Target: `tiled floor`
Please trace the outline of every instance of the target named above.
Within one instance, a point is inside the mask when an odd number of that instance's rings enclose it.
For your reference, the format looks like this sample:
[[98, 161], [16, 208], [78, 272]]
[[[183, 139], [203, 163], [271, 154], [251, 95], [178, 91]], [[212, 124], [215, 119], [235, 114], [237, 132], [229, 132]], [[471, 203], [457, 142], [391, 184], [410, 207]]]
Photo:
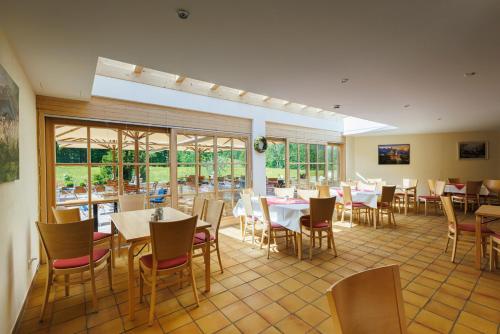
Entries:
[[396, 263], [401, 264], [401, 275], [409, 333], [500, 333], [500, 269], [493, 273], [474, 271], [472, 243], [460, 243], [456, 264], [451, 263], [449, 254], [443, 254], [446, 226], [443, 217], [404, 216], [396, 215], [398, 226], [394, 229], [386, 226], [378, 230], [365, 226], [357, 226], [351, 229], [337, 226], [333, 227], [339, 257], [335, 258], [325, 249], [316, 251], [312, 261], [304, 260], [300, 262], [281, 246], [279, 253], [273, 253], [270, 260], [266, 259], [265, 252], [237, 239], [239, 231], [237, 225], [221, 228], [224, 274], [219, 274], [217, 262], [212, 263], [212, 290], [208, 295], [203, 293], [203, 273], [200, 257], [195, 260], [200, 265], [196, 270], [201, 307], [195, 308], [190, 285], [179, 290], [177, 286], [160, 289], [154, 326], [146, 326], [148, 307], [147, 302], [138, 305], [135, 322], [130, 322], [127, 317], [127, 290], [126, 257], [121, 257], [114, 272], [113, 293], [109, 289], [105, 273], [98, 277], [99, 312], [90, 314], [89, 285], [72, 287], [71, 296], [65, 297], [61, 287], [51, 297], [46, 321], [39, 324], [38, 319], [42, 297], [45, 268], [41, 267], [27, 301], [18, 332], [83, 333], [103, 333], [108, 334], [130, 331], [134, 333], [315, 333], [333, 333], [325, 292], [330, 285], [341, 278], [370, 267]]

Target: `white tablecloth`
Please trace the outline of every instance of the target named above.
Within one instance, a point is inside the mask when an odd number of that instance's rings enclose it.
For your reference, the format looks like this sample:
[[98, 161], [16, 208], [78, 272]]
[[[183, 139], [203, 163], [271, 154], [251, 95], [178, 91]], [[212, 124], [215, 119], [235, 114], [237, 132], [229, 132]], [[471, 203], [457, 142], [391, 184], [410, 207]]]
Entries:
[[[466, 190], [466, 186], [461, 187], [461, 189], [455, 185], [453, 184], [447, 184], [444, 189], [445, 193], [465, 194]], [[484, 196], [489, 194], [489, 192], [485, 186], [483, 185], [482, 184], [480, 191], [480, 195], [484, 195]]]
[[[375, 191], [363, 191], [351, 190], [351, 193], [353, 202], [360, 202], [371, 208], [377, 208], [377, 201], [379, 193]], [[343, 203], [342, 189], [335, 187], [331, 187], [330, 192], [331, 196], [336, 196], [336, 203]]]
[[[272, 221], [281, 225], [292, 231], [300, 233], [300, 217], [303, 215], [308, 214], [309, 208], [309, 204], [274, 204], [269, 206], [270, 217]], [[240, 216], [245, 215], [243, 202], [240, 198], [233, 210], [233, 216]], [[252, 197], [252, 205], [255, 216], [262, 217], [262, 212], [258, 201], [259, 197]]]

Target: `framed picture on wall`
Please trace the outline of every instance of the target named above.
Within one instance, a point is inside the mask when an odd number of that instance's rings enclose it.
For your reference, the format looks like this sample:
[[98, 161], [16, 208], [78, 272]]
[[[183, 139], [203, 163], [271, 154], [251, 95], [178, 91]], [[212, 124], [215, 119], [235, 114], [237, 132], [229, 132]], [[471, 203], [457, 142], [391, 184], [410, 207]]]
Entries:
[[378, 165], [406, 165], [410, 164], [410, 144], [389, 144], [387, 145], [378, 145]]
[[458, 158], [461, 160], [484, 160], [488, 159], [488, 141], [472, 141], [470, 142], [458, 142]]

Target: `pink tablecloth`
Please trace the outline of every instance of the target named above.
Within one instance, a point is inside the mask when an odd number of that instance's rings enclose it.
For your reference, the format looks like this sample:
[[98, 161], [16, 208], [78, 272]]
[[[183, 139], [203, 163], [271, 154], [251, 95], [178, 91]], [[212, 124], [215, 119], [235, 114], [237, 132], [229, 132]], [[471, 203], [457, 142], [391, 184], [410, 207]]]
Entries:
[[274, 205], [282, 205], [301, 204], [308, 204], [309, 202], [305, 200], [301, 199], [299, 199], [289, 198], [290, 199], [283, 198], [274, 197], [270, 197], [266, 199], [269, 206]]

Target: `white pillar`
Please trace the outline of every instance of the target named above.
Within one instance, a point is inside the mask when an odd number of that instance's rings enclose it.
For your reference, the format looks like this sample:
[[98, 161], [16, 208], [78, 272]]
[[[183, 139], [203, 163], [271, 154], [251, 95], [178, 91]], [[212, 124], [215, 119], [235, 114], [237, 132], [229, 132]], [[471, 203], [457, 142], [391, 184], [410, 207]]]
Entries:
[[250, 143], [252, 146], [252, 159], [253, 181], [253, 190], [256, 195], [266, 195], [266, 186], [265, 153], [258, 153], [253, 147], [253, 142], [257, 137], [266, 135], [266, 123], [263, 117], [258, 117], [261, 115], [254, 117], [252, 124], [252, 143]]

